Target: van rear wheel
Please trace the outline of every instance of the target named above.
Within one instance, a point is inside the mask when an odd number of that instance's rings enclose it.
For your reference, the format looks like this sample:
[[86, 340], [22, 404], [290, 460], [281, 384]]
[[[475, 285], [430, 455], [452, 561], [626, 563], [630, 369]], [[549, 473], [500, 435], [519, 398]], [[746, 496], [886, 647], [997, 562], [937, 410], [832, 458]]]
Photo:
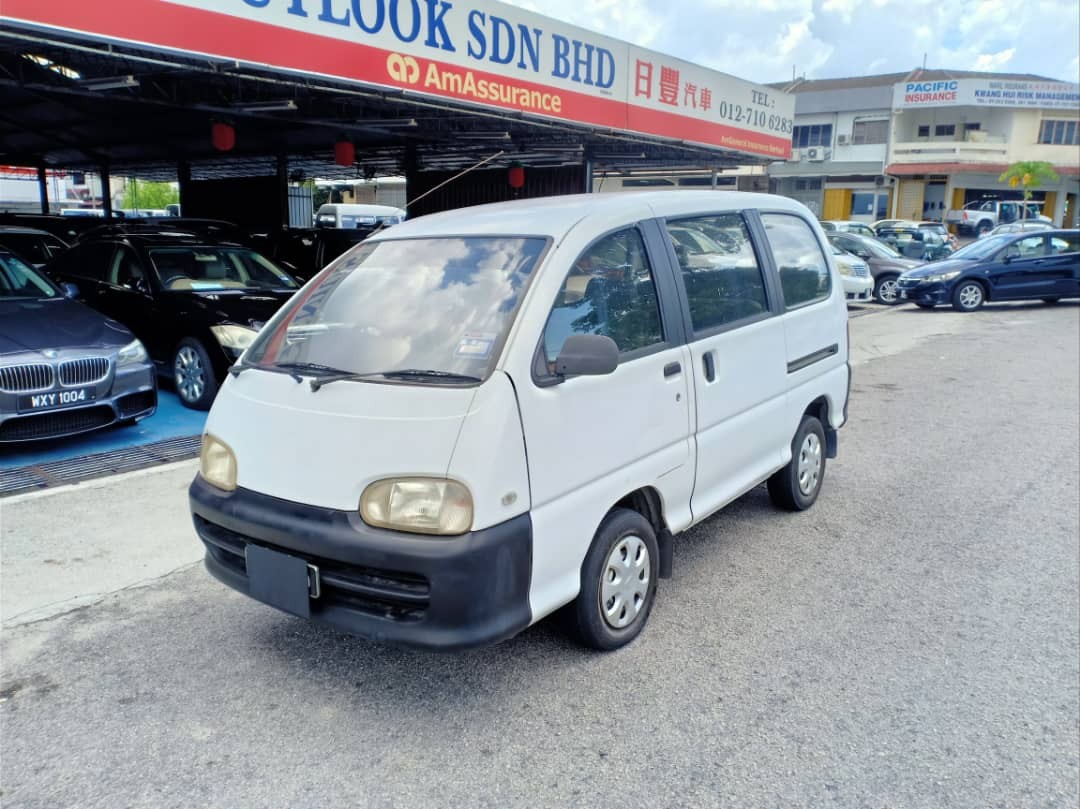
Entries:
[[816, 501], [824, 479], [826, 462], [824, 428], [816, 417], [805, 415], [792, 441], [792, 457], [788, 464], [768, 479], [768, 490], [773, 503], [780, 508], [791, 511], [807, 510]]
[[641, 631], [649, 616], [655, 596], [659, 567], [658, 545], [652, 525], [638, 512], [620, 508], [611, 511], [604, 519], [597, 531], [581, 568], [581, 589], [574, 606], [577, 633], [584, 644], [599, 650], [614, 650], [631, 642]]

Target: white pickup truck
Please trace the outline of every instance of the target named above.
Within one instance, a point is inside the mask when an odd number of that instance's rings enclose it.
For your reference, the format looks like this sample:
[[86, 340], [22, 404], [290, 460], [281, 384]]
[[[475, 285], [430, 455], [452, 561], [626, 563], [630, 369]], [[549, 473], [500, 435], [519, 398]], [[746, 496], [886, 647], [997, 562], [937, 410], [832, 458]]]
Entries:
[[952, 209], [947, 211], [945, 220], [947, 224], [955, 225], [960, 233], [969, 232], [980, 235], [991, 230], [999, 224], [1009, 223], [1022, 219], [1040, 221], [1051, 223], [1052, 219], [1041, 214], [1041, 204], [1037, 202], [987, 200], [969, 203], [961, 209]]

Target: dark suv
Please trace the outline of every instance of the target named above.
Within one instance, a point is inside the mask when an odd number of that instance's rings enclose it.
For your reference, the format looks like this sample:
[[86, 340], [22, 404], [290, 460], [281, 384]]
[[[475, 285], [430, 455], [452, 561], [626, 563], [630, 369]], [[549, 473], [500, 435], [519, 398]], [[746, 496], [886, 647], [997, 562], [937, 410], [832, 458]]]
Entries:
[[196, 409], [208, 409], [227, 370], [251, 342], [260, 327], [300, 286], [291, 275], [258, 253], [245, 246], [170, 229], [137, 228], [128, 233], [112, 232], [79, 243], [46, 266], [46, 271], [56, 282], [76, 282], [87, 304], [127, 326], [144, 343], [160, 374], [171, 378], [184, 405]]

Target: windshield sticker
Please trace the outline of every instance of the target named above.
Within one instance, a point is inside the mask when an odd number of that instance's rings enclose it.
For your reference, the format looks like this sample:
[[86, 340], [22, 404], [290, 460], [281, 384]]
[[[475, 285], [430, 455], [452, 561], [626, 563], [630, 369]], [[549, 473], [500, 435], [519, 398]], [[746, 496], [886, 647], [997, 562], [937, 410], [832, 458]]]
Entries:
[[474, 359], [485, 359], [489, 357], [497, 337], [496, 333], [466, 333], [459, 343], [455, 351], [456, 356]]
[[223, 285], [215, 282], [191, 281], [190, 284], [190, 289], [195, 290], [219, 290], [223, 289]]

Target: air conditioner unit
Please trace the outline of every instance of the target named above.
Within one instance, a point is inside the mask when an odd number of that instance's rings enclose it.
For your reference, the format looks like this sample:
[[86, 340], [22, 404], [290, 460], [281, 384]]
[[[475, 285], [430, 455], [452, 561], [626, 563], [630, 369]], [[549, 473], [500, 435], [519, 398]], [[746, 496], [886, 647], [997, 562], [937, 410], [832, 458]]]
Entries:
[[838, 134], [837, 139], [837, 143], [840, 147], [848, 144], [848, 136], [845, 134]]
[[817, 147], [813, 147], [806, 150], [806, 160], [813, 162], [819, 162], [824, 161], [824, 149]]

